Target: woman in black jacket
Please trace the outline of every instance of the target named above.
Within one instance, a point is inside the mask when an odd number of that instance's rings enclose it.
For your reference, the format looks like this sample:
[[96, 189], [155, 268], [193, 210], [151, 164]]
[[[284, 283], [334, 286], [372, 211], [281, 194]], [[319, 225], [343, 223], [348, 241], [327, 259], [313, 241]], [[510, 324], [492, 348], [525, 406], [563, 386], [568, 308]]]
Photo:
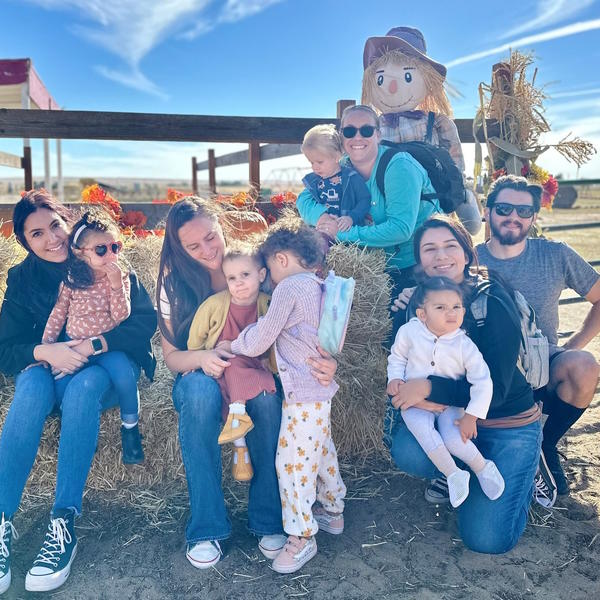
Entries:
[[41, 549], [26, 577], [26, 589], [30, 591], [47, 591], [60, 587], [68, 577], [77, 546], [73, 520], [80, 513], [84, 487], [96, 448], [101, 412], [117, 403], [107, 372], [98, 365], [85, 366], [91, 355], [117, 350], [126, 352], [138, 377], [141, 369], [151, 378], [155, 367], [150, 341], [156, 327], [156, 313], [149, 296], [132, 271], [131, 276], [131, 315], [118, 326], [96, 339], [75, 340], [50, 344], [40, 344], [45, 324], [57, 298], [67, 256], [67, 239], [74, 216], [45, 191], [28, 191], [15, 206], [13, 220], [15, 236], [29, 253], [24, 261], [9, 270], [6, 290], [0, 313], [0, 371], [7, 375], [16, 375], [15, 393], [0, 436], [0, 594], [11, 584], [10, 555], [12, 538], [16, 536], [11, 520], [18, 508], [23, 490], [36, 456], [45, 420], [52, 411], [61, 411], [61, 425], [58, 455], [56, 496], [46, 537]]
[[[481, 276], [475, 272], [476, 258], [471, 239], [463, 226], [445, 216], [436, 215], [429, 219], [416, 231], [414, 239], [415, 255], [419, 267], [425, 276], [445, 276], [460, 284], [464, 291], [466, 313], [463, 326], [482, 354], [489, 368], [493, 384], [493, 394], [487, 418], [478, 422], [475, 443], [483, 455], [495, 462], [505, 481], [505, 491], [499, 499], [492, 501], [484, 495], [475, 478], [471, 478], [470, 494], [458, 510], [458, 528], [464, 544], [471, 550], [494, 554], [507, 552], [516, 545], [525, 528], [529, 506], [533, 496], [534, 478], [539, 460], [541, 440], [541, 410], [534, 400], [532, 390], [517, 365], [521, 341], [521, 332], [508, 310], [515, 305], [509, 293], [499, 282], [490, 282], [486, 317], [483, 323], [476, 322], [469, 308]], [[435, 412], [443, 410], [447, 405], [465, 407], [469, 400], [469, 386], [465, 379], [454, 380], [431, 376], [426, 379], [411, 380], [402, 385], [398, 394], [392, 398], [392, 404], [397, 409], [415, 406]], [[392, 459], [401, 470], [414, 476], [432, 479], [441, 476], [401, 419], [399, 410], [394, 417], [388, 420]]]

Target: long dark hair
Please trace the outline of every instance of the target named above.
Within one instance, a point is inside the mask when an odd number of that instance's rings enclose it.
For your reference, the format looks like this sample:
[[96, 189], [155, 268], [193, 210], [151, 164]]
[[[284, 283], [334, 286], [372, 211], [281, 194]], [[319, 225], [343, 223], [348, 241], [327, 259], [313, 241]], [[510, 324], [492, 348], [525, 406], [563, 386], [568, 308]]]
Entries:
[[[190, 325], [197, 308], [212, 293], [210, 273], [189, 255], [183, 247], [179, 238], [179, 231], [181, 227], [196, 217], [203, 217], [216, 222], [221, 212], [215, 202], [194, 196], [188, 196], [175, 203], [167, 215], [164, 240], [160, 258], [158, 280], [156, 290], [156, 301], [159, 308], [158, 313], [159, 328], [162, 334], [171, 344], [180, 349], [186, 349]], [[170, 306], [170, 321], [172, 333], [167, 329], [161, 309], [161, 290], [164, 290]]]
[[81, 217], [73, 226], [72, 231], [69, 237], [69, 242], [67, 264], [67, 271], [65, 281], [65, 285], [72, 289], [83, 289], [88, 288], [94, 284], [95, 280], [94, 272], [88, 263], [79, 257], [75, 251], [85, 247], [85, 241], [92, 232], [114, 232], [118, 236], [118, 226], [108, 213], [101, 209], [90, 209], [83, 213]]
[[26, 240], [24, 232], [25, 223], [28, 217], [40, 209], [45, 209], [54, 212], [70, 228], [76, 219], [75, 214], [57, 200], [46, 190], [42, 188], [38, 190], [30, 190], [24, 193], [22, 197], [15, 205], [13, 212], [13, 228], [14, 234], [17, 240], [30, 254], [32, 251]]

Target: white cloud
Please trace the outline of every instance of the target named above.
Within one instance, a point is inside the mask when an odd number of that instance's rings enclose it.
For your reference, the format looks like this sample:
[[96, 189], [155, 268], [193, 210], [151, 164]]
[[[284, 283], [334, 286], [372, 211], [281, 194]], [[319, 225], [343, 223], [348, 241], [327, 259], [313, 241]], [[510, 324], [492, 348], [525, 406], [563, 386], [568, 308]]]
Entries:
[[100, 66], [96, 69], [104, 76], [123, 85], [164, 98], [169, 97], [142, 73], [140, 67], [142, 60], [155, 48], [172, 36], [188, 39], [193, 39], [222, 24], [235, 22], [256, 14], [282, 0], [161, 0], [157, 2], [142, 2], [138, 0], [26, 0], [49, 10], [75, 11], [82, 19], [92, 24], [73, 24], [73, 30], [77, 35], [119, 57], [127, 65], [124, 70]]
[[572, 24], [537, 34], [520, 38], [490, 49], [471, 54], [449, 61], [445, 63], [448, 68], [471, 62], [523, 46], [527, 46], [594, 30], [600, 29], [600, 19], [593, 19]]
[[593, 88], [589, 89], [585, 89], [571, 90], [560, 92], [552, 93], [554, 92], [549, 91], [548, 94], [551, 99], [561, 98], [578, 97], [592, 95], [600, 97], [600, 88]]
[[[505, 39], [510, 38], [528, 31], [543, 29], [545, 27], [573, 18], [590, 6], [594, 4], [595, 0], [537, 0], [535, 14], [530, 18], [501, 35], [499, 39]], [[520, 14], [527, 14], [525, 11]]]

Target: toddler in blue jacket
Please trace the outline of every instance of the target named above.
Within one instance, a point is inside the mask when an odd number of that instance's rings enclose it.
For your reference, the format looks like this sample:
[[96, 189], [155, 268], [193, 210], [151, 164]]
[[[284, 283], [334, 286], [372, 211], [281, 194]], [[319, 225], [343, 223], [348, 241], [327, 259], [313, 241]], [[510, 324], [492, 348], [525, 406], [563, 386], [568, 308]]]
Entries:
[[351, 226], [363, 224], [369, 211], [371, 199], [370, 194], [365, 182], [360, 174], [352, 168], [340, 166], [339, 161], [343, 154], [341, 138], [334, 125], [327, 124], [314, 126], [305, 135], [301, 149], [303, 153], [311, 164], [313, 171], [305, 176], [302, 181], [315, 200], [327, 207], [327, 213], [337, 217], [339, 231], [347, 231]]

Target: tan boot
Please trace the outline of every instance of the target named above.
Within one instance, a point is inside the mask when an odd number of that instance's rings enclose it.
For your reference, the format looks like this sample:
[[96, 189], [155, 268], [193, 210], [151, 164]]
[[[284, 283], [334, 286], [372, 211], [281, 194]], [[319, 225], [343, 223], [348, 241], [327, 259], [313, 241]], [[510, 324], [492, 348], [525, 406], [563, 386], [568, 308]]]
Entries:
[[[250, 417], [247, 413], [239, 414], [234, 414], [230, 412], [228, 415], [226, 422], [218, 438], [218, 443], [221, 445], [232, 442], [235, 440], [243, 437], [255, 427]], [[237, 421], [237, 426], [233, 427], [234, 421]]]
[[232, 475], [235, 480], [243, 482], [250, 481], [254, 474], [247, 447], [233, 447], [232, 464]]

